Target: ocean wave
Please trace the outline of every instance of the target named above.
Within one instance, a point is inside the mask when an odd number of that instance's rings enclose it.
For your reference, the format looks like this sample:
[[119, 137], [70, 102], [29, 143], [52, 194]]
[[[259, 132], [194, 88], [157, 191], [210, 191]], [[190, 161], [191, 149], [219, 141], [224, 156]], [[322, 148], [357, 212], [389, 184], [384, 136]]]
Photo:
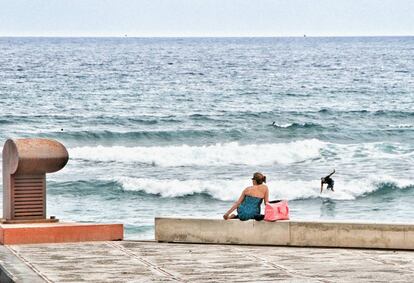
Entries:
[[[355, 115], [362, 114], [367, 114], [376, 113], [376, 111], [372, 111], [364, 109], [358, 110], [338, 110], [331, 108], [322, 108], [316, 112], [323, 114], [335, 115], [342, 114], [357, 114]], [[311, 112], [315, 112], [313, 111], [310, 111], [307, 113]]]
[[387, 126], [390, 128], [403, 129], [414, 128], [414, 124], [400, 124], [392, 125], [392, 124]]
[[282, 143], [260, 144], [240, 144], [236, 142], [197, 146], [188, 145], [142, 146], [131, 147], [123, 146], [86, 146], [69, 148], [70, 158], [77, 160], [81, 160], [103, 162], [136, 163], [149, 164], [153, 166], [169, 167], [188, 166], [231, 166], [235, 165], [262, 166], [277, 164], [285, 165], [319, 159], [324, 160], [335, 158], [335, 163], [348, 162], [362, 162], [367, 160], [388, 159], [406, 161], [414, 155], [414, 147], [410, 145], [397, 143], [388, 143], [336, 144], [312, 139]]
[[364, 109], [358, 110], [336, 110], [328, 108], [323, 108], [317, 111], [319, 112], [317, 113], [333, 115], [344, 114], [367, 115], [382, 116], [398, 118], [401, 117], [407, 117], [414, 116], [414, 112], [412, 111], [400, 110], [401, 111], [395, 110], [368, 110]]
[[106, 142], [120, 139], [125, 140], [150, 140], [173, 141], [190, 138], [193, 139], [211, 138], [221, 134], [231, 138], [238, 138], [242, 136], [242, 132], [238, 130], [233, 129], [225, 131], [220, 130], [192, 130], [151, 130], [118, 132], [106, 130], [100, 131], [91, 131], [87, 130], [83, 131], [58, 131], [37, 133], [38, 136], [48, 138], [55, 138], [64, 140], [69, 139], [80, 141], [102, 141]]
[[[340, 200], [352, 200], [377, 194], [384, 194], [394, 190], [414, 189], [414, 180], [405, 180], [388, 177], [383, 177], [378, 179], [372, 178], [368, 178], [364, 181], [349, 181], [338, 179], [336, 181], [335, 192], [329, 192], [325, 190], [320, 195], [320, 179], [307, 181], [299, 180], [288, 181], [286, 180], [278, 180], [269, 182], [270, 199], [304, 200], [305, 199], [324, 198]], [[230, 180], [181, 180], [173, 179], [163, 180], [144, 178], [121, 177], [116, 180], [125, 191], [135, 191], [163, 197], [183, 197], [198, 194], [206, 194], [216, 199], [224, 201], [233, 201], [237, 199], [244, 188], [250, 185], [250, 182], [238, 179]]]
[[414, 116], [414, 112], [412, 111], [408, 111], [386, 110], [378, 110], [373, 112], [373, 114], [376, 116], [381, 116], [398, 117], [409, 117]]
[[103, 123], [119, 123], [124, 121], [128, 121], [137, 123], [148, 124], [152, 124], [156, 123], [160, 121], [165, 122], [182, 122], [181, 120], [177, 120], [175, 117], [170, 115], [166, 116], [162, 116], [150, 115], [152, 116], [140, 115], [139, 117], [135, 117], [130, 115], [104, 115], [100, 114], [98, 115], [90, 114], [78, 115], [74, 115], [62, 113], [50, 113], [46, 114], [36, 114], [26, 115], [14, 114], [0, 115], [0, 120], [15, 121], [24, 122], [36, 120], [39, 121], [44, 120], [67, 121], [82, 121], [90, 123], [94, 122], [102, 124]]
[[295, 129], [302, 128], [306, 129], [313, 128], [319, 128], [323, 127], [319, 124], [311, 123], [289, 123], [281, 124], [273, 123], [272, 126], [277, 128], [288, 129]]
[[82, 180], [64, 181], [48, 180], [48, 194], [56, 195], [69, 194], [75, 196], [82, 196], [98, 194], [105, 192], [106, 196], [109, 196], [109, 191], [118, 191], [122, 189], [122, 185], [118, 182], [113, 180], [101, 180], [92, 179], [88, 180]]
[[137, 147], [114, 146], [112, 147], [99, 146], [93, 147], [88, 146], [72, 148], [68, 150], [71, 158], [85, 160], [100, 161], [127, 162], [132, 163], [136, 162], [145, 163], [166, 167], [175, 166], [192, 166], [190, 165], [205, 166], [236, 165], [271, 165], [276, 163], [283, 164], [289, 164], [319, 157], [321, 149], [325, 146], [324, 142], [314, 139], [286, 143], [264, 144], [254, 144], [242, 145], [236, 142], [201, 146], [191, 146], [187, 145], [167, 146]]

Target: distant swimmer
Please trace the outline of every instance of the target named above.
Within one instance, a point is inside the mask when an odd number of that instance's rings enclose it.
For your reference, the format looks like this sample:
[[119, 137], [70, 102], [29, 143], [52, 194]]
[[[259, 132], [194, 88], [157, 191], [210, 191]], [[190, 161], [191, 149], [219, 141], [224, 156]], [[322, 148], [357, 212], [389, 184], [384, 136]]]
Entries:
[[334, 180], [330, 177], [335, 173], [335, 169], [334, 168], [333, 172], [328, 175], [328, 176], [321, 178], [321, 192], [320, 190], [321, 194], [323, 190], [323, 185], [325, 184], [329, 185], [327, 187], [328, 190], [334, 191], [333, 186], [334, 188]]

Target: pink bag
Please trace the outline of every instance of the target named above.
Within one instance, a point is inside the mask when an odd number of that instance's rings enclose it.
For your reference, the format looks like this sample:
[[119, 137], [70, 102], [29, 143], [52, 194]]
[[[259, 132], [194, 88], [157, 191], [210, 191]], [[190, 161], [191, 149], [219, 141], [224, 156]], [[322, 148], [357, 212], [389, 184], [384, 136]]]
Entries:
[[274, 202], [270, 202], [266, 203], [265, 208], [265, 213], [264, 220], [267, 221], [285, 220], [289, 220], [289, 213], [288, 202], [284, 200], [280, 201]]

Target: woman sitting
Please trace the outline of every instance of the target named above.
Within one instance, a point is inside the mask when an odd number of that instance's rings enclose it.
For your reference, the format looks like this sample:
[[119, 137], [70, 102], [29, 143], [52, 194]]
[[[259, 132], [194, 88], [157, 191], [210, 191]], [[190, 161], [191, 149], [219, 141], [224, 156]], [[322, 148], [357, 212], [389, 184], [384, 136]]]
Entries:
[[[253, 185], [244, 189], [241, 195], [237, 201], [233, 205], [223, 216], [224, 220], [237, 218], [243, 221], [251, 219], [260, 219], [261, 206], [262, 200], [267, 204], [269, 196], [269, 191], [267, 186], [262, 183], [266, 183], [266, 177], [262, 173], [256, 172], [253, 176], [252, 181]], [[237, 215], [231, 214], [237, 207]]]

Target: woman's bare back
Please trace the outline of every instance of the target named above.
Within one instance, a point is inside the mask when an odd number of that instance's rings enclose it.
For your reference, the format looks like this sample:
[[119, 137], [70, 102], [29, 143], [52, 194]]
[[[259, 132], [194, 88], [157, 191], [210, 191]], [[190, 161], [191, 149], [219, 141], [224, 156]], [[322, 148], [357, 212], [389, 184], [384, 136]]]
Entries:
[[254, 185], [246, 188], [245, 191], [245, 195], [261, 198], [265, 199], [267, 194], [268, 194], [268, 188], [266, 185], [262, 184], [260, 185]]

